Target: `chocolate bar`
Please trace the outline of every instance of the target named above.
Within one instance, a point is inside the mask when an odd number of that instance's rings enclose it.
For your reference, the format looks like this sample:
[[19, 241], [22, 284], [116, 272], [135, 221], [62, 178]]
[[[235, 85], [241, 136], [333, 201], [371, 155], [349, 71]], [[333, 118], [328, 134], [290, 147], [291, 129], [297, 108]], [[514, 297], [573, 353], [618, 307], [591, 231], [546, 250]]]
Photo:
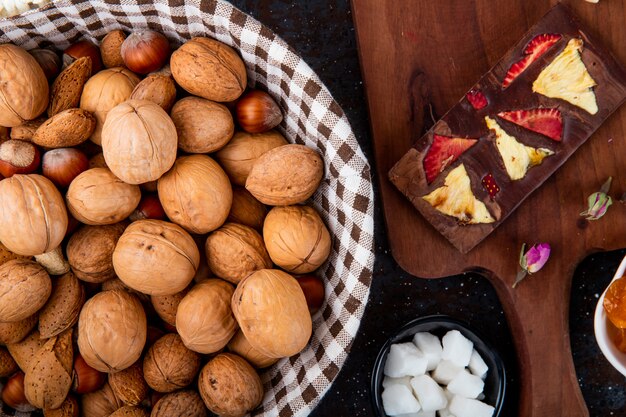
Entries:
[[534, 26], [523, 37], [477, 84], [424, 135], [412, 147], [389, 172], [390, 180], [435, 228], [463, 253], [468, 252], [501, 224], [519, 205], [569, 158], [626, 99], [626, 72], [619, 62], [589, 34], [564, 6], [557, 4]]

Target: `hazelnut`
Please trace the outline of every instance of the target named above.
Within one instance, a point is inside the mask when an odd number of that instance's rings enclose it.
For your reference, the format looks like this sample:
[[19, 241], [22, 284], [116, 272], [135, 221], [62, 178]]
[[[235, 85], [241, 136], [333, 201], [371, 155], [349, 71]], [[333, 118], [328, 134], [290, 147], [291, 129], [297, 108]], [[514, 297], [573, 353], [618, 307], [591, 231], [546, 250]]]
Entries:
[[[79, 279], [89, 282], [100, 283], [115, 277], [115, 273], [112, 261], [112, 255], [118, 240], [123, 233], [126, 227], [126, 223], [117, 223], [112, 225], [94, 226], [84, 225], [74, 233], [70, 239], [67, 246], [67, 253], [68, 259], [73, 271]], [[99, 248], [95, 252], [93, 248]]]
[[176, 128], [169, 116], [159, 105], [147, 100], [129, 100], [112, 109], [108, 114], [102, 133], [102, 144], [104, 156], [107, 164], [113, 173], [122, 180], [130, 184], [140, 184], [158, 179], [172, 167], [176, 158], [177, 142]]
[[221, 353], [208, 362], [201, 371], [198, 383], [199, 392], [205, 404], [210, 411], [217, 414], [232, 417], [243, 417], [259, 405], [263, 397], [263, 389], [261, 381], [253, 367], [242, 358], [236, 355], [228, 353]]
[[102, 141], [102, 130], [109, 111], [119, 104], [127, 100], [135, 87], [140, 81], [136, 75], [124, 68], [111, 68], [99, 72], [88, 80], [83, 89], [80, 101], [80, 108], [93, 113], [96, 118], [96, 127], [91, 137], [92, 142], [100, 145]]
[[59, 56], [53, 50], [47, 49], [36, 48], [28, 51], [36, 60], [42, 69], [46, 77], [49, 81], [54, 80], [61, 71], [61, 60]]
[[7, 43], [0, 45], [0, 67], [4, 68], [0, 75], [0, 84], [2, 84], [2, 99], [0, 103], [0, 126], [11, 127], [18, 126], [27, 121], [35, 118], [45, 111], [48, 104], [48, 96], [49, 92], [48, 81], [41, 67], [33, 56], [20, 47]]
[[97, 391], [103, 386], [106, 381], [106, 374], [103, 373], [95, 369], [88, 365], [79, 353], [77, 353], [74, 362], [73, 375], [72, 390], [77, 394], [81, 395]]
[[166, 334], [155, 343], [147, 352], [143, 362], [143, 370], [146, 381], [151, 388], [159, 392], [168, 393], [189, 386], [195, 379], [201, 365], [201, 358], [199, 354], [188, 349], [183, 343], [179, 335], [175, 334]]
[[146, 316], [142, 306], [137, 297], [124, 291], [115, 290], [98, 293], [86, 302], [80, 314], [78, 325], [78, 345], [80, 352], [87, 363], [92, 367], [103, 372], [117, 372], [129, 367], [139, 359], [146, 341], [147, 325]]
[[99, 48], [93, 43], [87, 40], [81, 40], [71, 45], [64, 50], [62, 58], [64, 69], [80, 58], [89, 57], [92, 63], [93, 73], [97, 73], [102, 69], [102, 65]]
[[232, 116], [228, 108], [223, 105], [198, 97], [187, 97], [177, 101], [171, 112], [171, 116], [176, 128], [179, 140], [178, 147], [188, 153], [209, 153], [217, 151], [227, 144], [234, 134], [234, 124]]
[[250, 133], [261, 133], [274, 128], [283, 120], [282, 112], [272, 97], [266, 92], [259, 90], [251, 90], [245, 94], [237, 101], [235, 109], [237, 120], [242, 129]]
[[239, 283], [232, 297], [232, 311], [247, 340], [254, 349], [267, 356], [275, 358], [288, 357], [298, 353], [305, 347], [312, 333], [312, 322], [305, 297], [300, 286], [292, 276], [280, 270], [266, 269], [254, 272]]
[[281, 207], [274, 207], [268, 214], [264, 222], [263, 233], [266, 248], [273, 262], [290, 273], [302, 274], [311, 272], [318, 268], [325, 262], [329, 255], [331, 247], [331, 241], [330, 234], [316, 210], [308, 206], [285, 206]]
[[233, 187], [233, 199], [230, 212], [227, 219], [227, 222], [237, 223], [251, 227], [260, 232], [262, 231], [264, 220], [267, 214], [267, 210], [266, 206], [254, 198], [245, 188], [239, 187]]
[[245, 132], [236, 132], [228, 144], [214, 155], [227, 174], [233, 184], [244, 186], [250, 171], [253, 165], [260, 156], [271, 149], [288, 144], [284, 137], [277, 131], [272, 130], [267, 132], [256, 134], [252, 134]]
[[22, 259], [16, 259], [5, 263], [0, 266], [0, 321], [5, 322], [15, 322], [26, 319], [41, 309], [45, 304], [51, 293], [51, 281], [47, 272], [38, 264], [30, 260]]
[[20, 412], [33, 412], [36, 408], [31, 405], [26, 398], [24, 391], [24, 372], [18, 372], [7, 380], [6, 384], [2, 388], [2, 403]]
[[50, 150], [43, 155], [42, 162], [42, 169], [44, 176], [51, 180], [57, 186], [63, 188], [67, 188], [74, 179], [81, 173], [89, 168], [89, 162], [87, 156], [79, 150], [74, 148], [61, 148]]
[[138, 186], [125, 183], [113, 174], [108, 168], [94, 168], [83, 172], [74, 179], [70, 185], [66, 194], [68, 210], [80, 222], [91, 225], [103, 225], [117, 223], [129, 216], [137, 206], [141, 197], [141, 192]]
[[202, 37], [196, 37], [186, 42], [172, 54], [170, 64], [172, 73], [177, 83], [191, 94], [219, 102], [228, 102], [236, 99], [245, 91], [247, 78], [245, 65], [234, 49], [216, 40]]
[[31, 173], [37, 170], [41, 161], [40, 152], [38, 148], [29, 142], [18, 140], [8, 140], [0, 144], [0, 174], [7, 179], [15, 174], [26, 174]]
[[172, 169], [160, 178], [158, 182], [158, 190], [159, 198], [168, 217], [174, 222], [180, 225], [192, 233], [203, 234], [219, 228], [225, 221], [229, 213], [232, 200], [232, 189], [228, 178], [218, 163], [208, 156], [204, 155], [192, 155], [178, 158]]
[[246, 180], [246, 189], [256, 198], [263, 203], [269, 205], [289, 205], [303, 202], [313, 195], [319, 186], [324, 174], [324, 163], [318, 152], [303, 145], [295, 144], [290, 144], [272, 149], [260, 156], [254, 163]]
[[121, 48], [121, 55], [125, 64], [130, 70], [140, 74], [146, 74], [159, 69], [163, 66], [170, 56], [170, 48], [168, 40], [160, 33], [149, 30], [142, 30], [131, 33], [124, 41]]
[[236, 284], [252, 272], [256, 270], [269, 268], [273, 266], [260, 234], [250, 227], [233, 223], [227, 223], [209, 235], [206, 241], [205, 249], [209, 267], [214, 274], [223, 279]]
[[109, 375], [108, 382], [116, 397], [126, 405], [136, 406], [143, 402], [148, 396], [149, 388], [144, 377], [140, 361], [123, 370]]
[[193, 351], [201, 353], [215, 353], [224, 347], [236, 332], [237, 325], [230, 305], [234, 290], [231, 284], [218, 279], [209, 279], [194, 286], [182, 300], [179, 305], [176, 316], [176, 328], [185, 346]]
[[45, 253], [58, 247], [61, 243], [65, 235], [68, 223], [68, 219], [64, 201], [60, 193], [51, 181], [41, 175], [31, 174], [27, 175], [15, 175], [10, 178], [0, 181], [0, 240], [8, 249], [17, 254], [31, 256]]
[[118, 277], [129, 287], [150, 295], [170, 295], [182, 291], [193, 279], [199, 264], [199, 251], [192, 237], [182, 228], [172, 223], [156, 220], [139, 220], [128, 226], [119, 240], [113, 253], [113, 266]]
[[129, 217], [131, 221], [144, 220], [142, 219], [166, 220], [166, 215], [161, 203], [157, 195], [153, 194], [144, 194], [138, 206], [134, 212]]
[[196, 391], [190, 390], [184, 390], [171, 393], [164, 395], [153, 407], [151, 417], [207, 417], [207, 411], [201, 397]]

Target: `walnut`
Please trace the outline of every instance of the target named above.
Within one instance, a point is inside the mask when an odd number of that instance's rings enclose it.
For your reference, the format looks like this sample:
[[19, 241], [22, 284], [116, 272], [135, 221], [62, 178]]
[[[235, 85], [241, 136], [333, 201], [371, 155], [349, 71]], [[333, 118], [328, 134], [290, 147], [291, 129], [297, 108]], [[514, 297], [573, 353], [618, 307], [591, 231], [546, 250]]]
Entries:
[[5, 263], [0, 266], [0, 321], [5, 322], [17, 322], [25, 319], [33, 315], [43, 307], [51, 294], [52, 286], [50, 278], [47, 272], [36, 262], [24, 259], [16, 259]]
[[128, 368], [118, 372], [109, 375], [108, 382], [116, 397], [126, 405], [134, 406], [138, 405], [147, 398], [149, 389], [143, 374], [141, 363], [137, 362]]
[[173, 392], [164, 396], [153, 406], [151, 417], [207, 417], [207, 411], [202, 399], [196, 391], [190, 390]]
[[127, 225], [126, 223], [118, 223], [110, 225], [93, 226], [87, 225], [83, 226], [74, 233], [69, 241], [66, 249], [68, 260], [73, 271], [79, 279], [87, 282], [100, 283], [115, 277], [115, 273], [112, 261], [112, 255], [118, 240], [123, 233]]
[[199, 354], [188, 349], [183, 343], [179, 335], [175, 334], [166, 334], [155, 343], [147, 352], [143, 364], [143, 370], [145, 379], [149, 386], [156, 391], [165, 393], [174, 391], [188, 386], [194, 381], [201, 365], [201, 358]]
[[232, 115], [226, 106], [198, 97], [187, 97], [177, 101], [170, 113], [178, 134], [178, 147], [188, 153], [209, 153], [217, 151], [227, 144], [234, 134], [234, 123]]

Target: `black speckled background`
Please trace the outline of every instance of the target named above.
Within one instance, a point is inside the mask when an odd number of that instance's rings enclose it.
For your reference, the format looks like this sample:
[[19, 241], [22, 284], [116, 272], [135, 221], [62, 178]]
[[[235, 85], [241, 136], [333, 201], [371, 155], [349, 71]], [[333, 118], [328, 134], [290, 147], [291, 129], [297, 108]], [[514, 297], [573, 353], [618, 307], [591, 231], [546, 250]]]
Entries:
[[[376, 255], [374, 280], [368, 305], [360, 330], [347, 361], [336, 381], [311, 416], [316, 417], [346, 416], [357, 417], [374, 415], [370, 403], [370, 382], [371, 370], [379, 349], [391, 334], [405, 323], [417, 317], [438, 313], [448, 314], [467, 322], [486, 337], [499, 351], [505, 360], [509, 377], [505, 410], [502, 416], [516, 416], [519, 388], [516, 357], [507, 323], [494, 290], [486, 279], [472, 273], [438, 280], [418, 279], [407, 274], [396, 264], [390, 253], [380, 203], [375, 214]], [[355, 35], [349, 1], [345, 0], [311, 0], [299, 2], [284, 0], [233, 0], [233, 4], [257, 18], [285, 39], [307, 62], [317, 73], [347, 114], [357, 137], [374, 168], [366, 100], [359, 66]], [[626, 251], [622, 250], [589, 257], [579, 265], [574, 277], [570, 315], [572, 348], [579, 381], [592, 416], [626, 416], [626, 386], [624, 377], [612, 368], [600, 352], [593, 335], [593, 313], [598, 298], [610, 280]], [[537, 275], [528, 279], [542, 279]]]

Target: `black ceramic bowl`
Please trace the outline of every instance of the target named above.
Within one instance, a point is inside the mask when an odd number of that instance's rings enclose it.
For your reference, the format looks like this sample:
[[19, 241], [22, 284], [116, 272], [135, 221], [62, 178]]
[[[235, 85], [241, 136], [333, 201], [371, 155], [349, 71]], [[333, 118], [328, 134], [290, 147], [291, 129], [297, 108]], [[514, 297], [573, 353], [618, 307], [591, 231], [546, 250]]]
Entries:
[[450, 330], [457, 330], [474, 343], [474, 347], [481, 356], [489, 368], [485, 381], [484, 392], [485, 397], [484, 402], [495, 407], [493, 417], [499, 417], [503, 407], [506, 385], [506, 375], [503, 361], [495, 350], [481, 337], [466, 324], [460, 321], [444, 315], [436, 315], [421, 318], [411, 321], [404, 326], [383, 345], [377, 357], [372, 374], [371, 396], [375, 413], [379, 417], [386, 417], [383, 406], [381, 396], [383, 388], [382, 383], [384, 376], [384, 369], [388, 353], [391, 345], [397, 343], [410, 342], [415, 334], [419, 332], [429, 332], [441, 338]]

